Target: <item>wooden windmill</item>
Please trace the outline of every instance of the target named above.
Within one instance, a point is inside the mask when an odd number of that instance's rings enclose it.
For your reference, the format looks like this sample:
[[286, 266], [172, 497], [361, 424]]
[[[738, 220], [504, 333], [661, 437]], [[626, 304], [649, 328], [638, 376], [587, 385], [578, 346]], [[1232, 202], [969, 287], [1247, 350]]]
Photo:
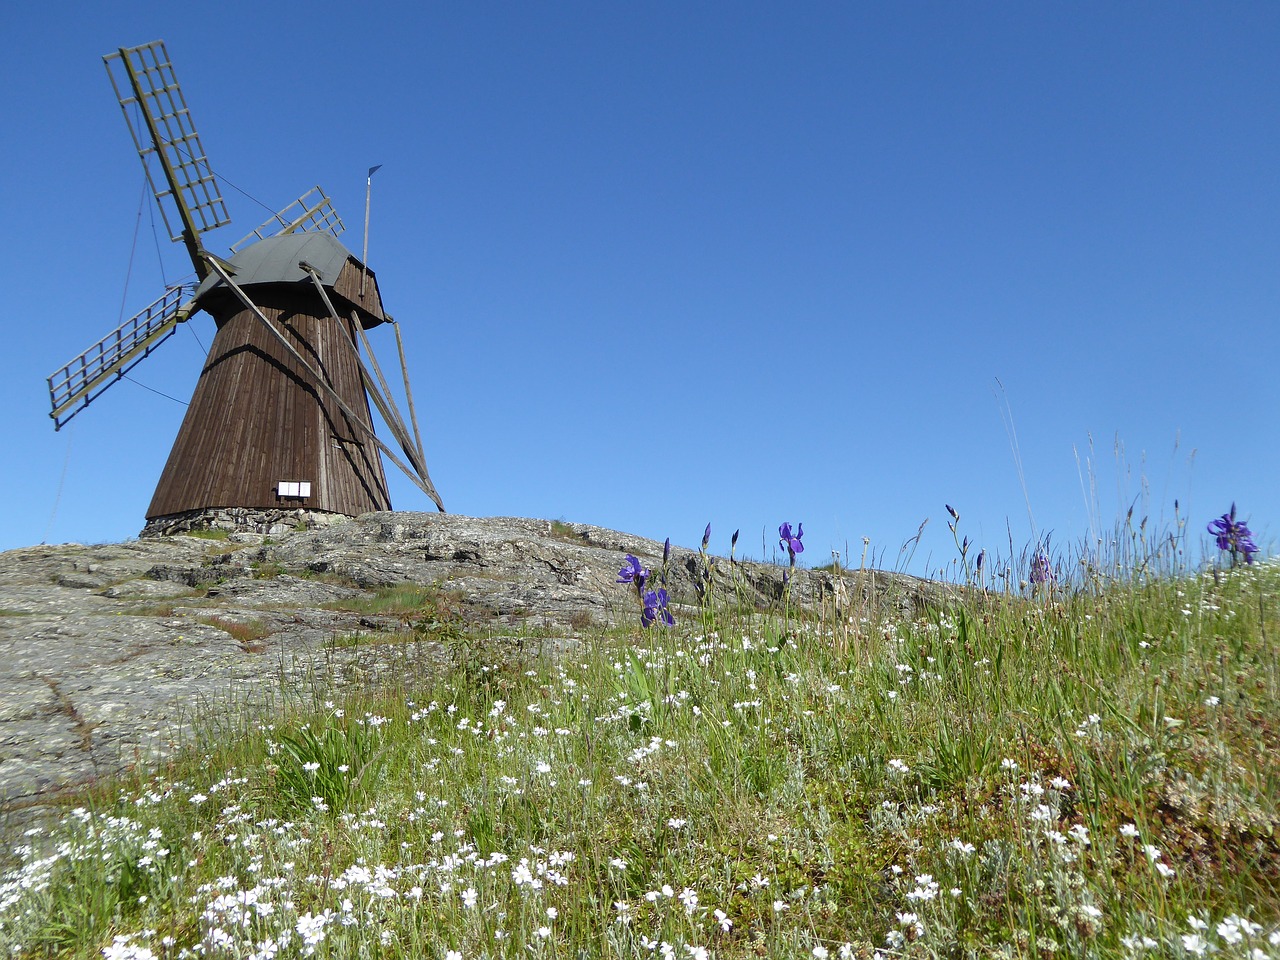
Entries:
[[[147, 511], [147, 533], [200, 524], [202, 518], [263, 515], [295, 510], [350, 515], [391, 508], [380, 453], [385, 454], [443, 511], [443, 504], [427, 473], [398, 325], [385, 313], [376, 276], [337, 240], [343, 226], [328, 198], [317, 186], [235, 245], [225, 259], [206, 250], [203, 234], [230, 221], [162, 40], [106, 55], [104, 61], [171, 239], [184, 242], [196, 272], [196, 283], [170, 287], [160, 298], [48, 378], [53, 418], [57, 430], [149, 354], [198, 309], [211, 314], [218, 328], [180, 430]], [[413, 433], [394, 403], [364, 332], [387, 321], [395, 331]], [[370, 397], [393, 435], [404, 461], [376, 436], [370, 420]], [[363, 342], [373, 374], [359, 355]]]

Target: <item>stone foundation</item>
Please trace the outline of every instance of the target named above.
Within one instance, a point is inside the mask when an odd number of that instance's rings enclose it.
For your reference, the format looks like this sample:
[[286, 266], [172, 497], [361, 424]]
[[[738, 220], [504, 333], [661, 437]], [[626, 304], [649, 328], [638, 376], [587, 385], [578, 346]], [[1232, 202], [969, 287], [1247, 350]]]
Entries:
[[275, 535], [327, 527], [348, 522], [351, 518], [345, 515], [302, 508], [285, 509], [211, 508], [158, 517], [148, 520], [139, 538], [162, 537], [202, 530], [221, 530]]

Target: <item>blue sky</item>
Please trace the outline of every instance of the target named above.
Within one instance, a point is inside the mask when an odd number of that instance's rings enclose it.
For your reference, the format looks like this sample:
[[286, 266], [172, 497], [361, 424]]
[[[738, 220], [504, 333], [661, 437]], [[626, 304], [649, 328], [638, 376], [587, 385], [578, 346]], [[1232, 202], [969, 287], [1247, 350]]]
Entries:
[[[910, 568], [929, 573], [954, 557], [943, 504], [960, 508], [963, 533], [1000, 554], [1047, 534], [1067, 546], [1112, 523], [1131, 505], [1167, 523], [1176, 497], [1195, 531], [1234, 502], [1273, 548], [1280, 510], [1277, 367], [1280, 360], [1280, 7], [1273, 4], [365, 4], [81, 5], [27, 4], [7, 18], [0, 244], [10, 336], [1, 378], [12, 445], [0, 473], [9, 508], [0, 517], [0, 549], [47, 542], [120, 540], [136, 535], [184, 409], [193, 386], [214, 328], [202, 314], [137, 369], [118, 384], [59, 434], [51, 428], [44, 377], [191, 270], [181, 246], [155, 239], [140, 168], [100, 59], [115, 48], [164, 38], [234, 221], [205, 240], [221, 250], [315, 183], [331, 194], [358, 253], [366, 169], [376, 163], [369, 262], [405, 335], [431, 474], [452, 513], [567, 518], [694, 546], [709, 520], [720, 552], [736, 527], [749, 554], [772, 548], [780, 521], [803, 522], [812, 563], [847, 550], [858, 560], [864, 536], [889, 568], [924, 519], [930, 520]], [[398, 509], [430, 509], [427, 500], [387, 467]], [[375, 350], [393, 360], [390, 331], [375, 331]]]

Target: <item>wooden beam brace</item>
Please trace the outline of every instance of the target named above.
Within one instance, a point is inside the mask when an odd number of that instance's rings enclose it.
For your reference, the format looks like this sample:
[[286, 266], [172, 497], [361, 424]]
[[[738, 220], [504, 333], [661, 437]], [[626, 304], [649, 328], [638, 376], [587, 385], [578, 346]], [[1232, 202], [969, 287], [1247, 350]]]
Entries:
[[402, 339], [399, 326], [395, 320], [391, 319], [396, 339], [409, 415], [412, 425], [417, 448], [425, 464], [425, 459], [409, 378]]
[[[419, 485], [444, 513], [442, 501], [429, 476], [420, 442], [415, 445], [408, 435], [408, 430], [392, 396], [374, 352], [354, 309], [351, 314], [351, 320], [367, 352], [381, 388], [381, 392], [371, 376], [355, 344], [351, 345], [366, 390], [405, 454], [418, 476]], [[314, 267], [305, 261], [299, 261], [299, 267], [308, 273], [332, 318], [340, 326], [343, 322], [337, 313]]]
[[[356, 323], [356, 328], [375, 367], [385, 390], [386, 384], [383, 378], [372, 347], [362, 327], [358, 322], [354, 311], [352, 311], [352, 318]], [[435, 488], [430, 478], [421, 444], [420, 438], [416, 446], [417, 462], [421, 478], [434, 492]], [[404, 433], [404, 438], [402, 442], [406, 454], [412, 461], [414, 458], [411, 449], [415, 449], [408, 436], [402, 420], [399, 427]], [[439, 505], [438, 493], [434, 498]], [[416, 434], [416, 417], [414, 422]], [[442, 504], [439, 509], [443, 512]], [[400, 416], [397, 409], [396, 414]]]

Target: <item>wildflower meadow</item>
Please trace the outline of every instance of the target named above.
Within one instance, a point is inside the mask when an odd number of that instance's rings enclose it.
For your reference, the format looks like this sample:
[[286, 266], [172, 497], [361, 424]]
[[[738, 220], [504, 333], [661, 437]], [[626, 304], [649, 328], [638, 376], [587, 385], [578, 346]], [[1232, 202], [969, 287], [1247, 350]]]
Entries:
[[[0, 873], [0, 950], [12, 956], [155, 960], [159, 958], [601, 958], [1280, 957], [1280, 615], [1280, 564], [1265, 558], [1233, 508], [1204, 529], [1222, 552], [1192, 565], [1177, 535], [1102, 559], [1031, 546], [1020, 559], [972, 554], [950, 506], [960, 561], [943, 599], [916, 609], [839, 592], [816, 607], [791, 602], [805, 529], [782, 522], [777, 535], [790, 580], [774, 607], [745, 607], [735, 590], [737, 533], [726, 557], [712, 555], [713, 530], [703, 533], [692, 591], [669, 578], [670, 542], [660, 562], [619, 554], [616, 593], [628, 618], [531, 657], [500, 636], [473, 636], [454, 669], [339, 697], [324, 689], [276, 715], [213, 721], [184, 754], [72, 797], [60, 819], [19, 836]], [[833, 557], [834, 575], [857, 564]]]

